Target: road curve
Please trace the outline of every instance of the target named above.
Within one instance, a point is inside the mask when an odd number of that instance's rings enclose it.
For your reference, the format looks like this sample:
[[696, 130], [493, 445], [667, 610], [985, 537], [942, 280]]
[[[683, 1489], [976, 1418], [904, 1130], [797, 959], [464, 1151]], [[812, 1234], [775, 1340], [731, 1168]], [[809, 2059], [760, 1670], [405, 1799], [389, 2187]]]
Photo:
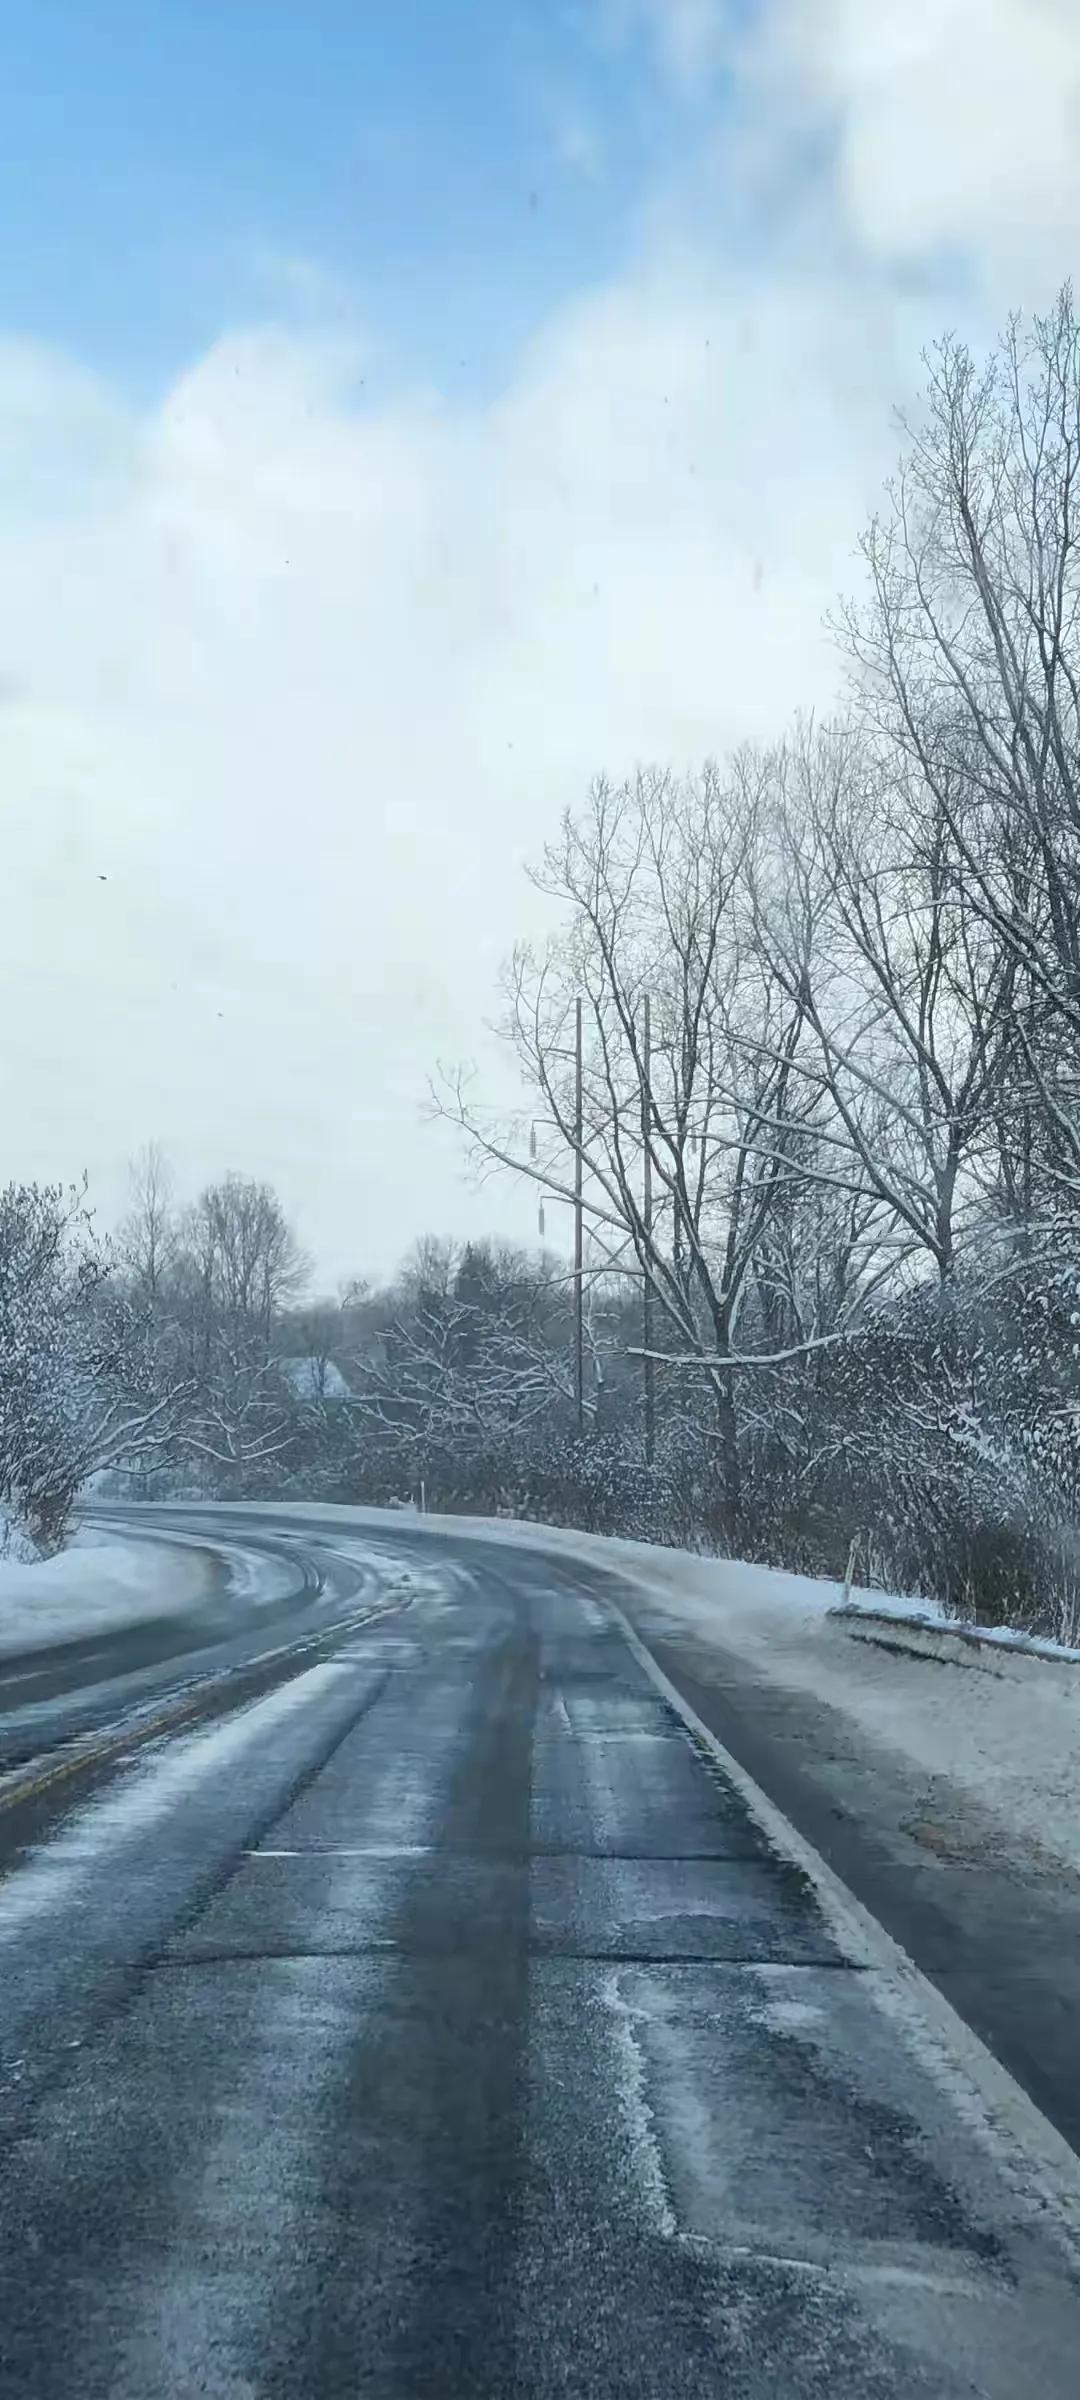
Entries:
[[7, 1646], [0, 1654], [0, 1776], [33, 1754], [115, 1723], [161, 1694], [175, 1693], [250, 1667], [283, 1643], [302, 1639], [339, 1620], [345, 1608], [383, 1589], [386, 1571], [378, 1549], [323, 1548], [314, 1532], [303, 1540], [271, 1523], [240, 1523], [227, 1536], [218, 1514], [187, 1510], [88, 1512], [88, 1520], [109, 1535], [129, 1540], [152, 1593], [156, 1571], [177, 1551], [195, 1567], [181, 1606], [173, 1575], [163, 1582], [161, 1604], [73, 1640], [53, 1640], [14, 1654]]
[[[731, 2400], [1011, 2400], [1024, 2387], [1056, 2400], [1074, 2393], [1080, 2317], [1076, 2182], [990, 2120], [964, 2070], [883, 1953], [793, 1857], [784, 1833], [681, 1711], [583, 1572], [527, 1551], [276, 1518], [264, 1538], [291, 1543], [315, 1581], [306, 1614], [131, 1666], [114, 1647], [102, 1682], [44, 1696], [39, 1751], [0, 1782], [0, 2392], [26, 2400], [393, 2396], [731, 2396]], [[73, 1742], [65, 1708], [92, 1710]]]

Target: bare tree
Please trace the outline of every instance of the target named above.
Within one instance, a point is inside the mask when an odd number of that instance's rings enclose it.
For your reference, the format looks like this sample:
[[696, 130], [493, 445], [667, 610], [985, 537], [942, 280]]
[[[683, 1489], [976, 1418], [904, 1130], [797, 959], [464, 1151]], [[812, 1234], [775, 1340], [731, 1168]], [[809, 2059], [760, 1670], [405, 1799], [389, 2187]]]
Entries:
[[204, 1282], [209, 1278], [216, 1306], [235, 1323], [244, 1323], [268, 1342], [276, 1311], [303, 1285], [308, 1268], [276, 1194], [267, 1184], [231, 1173], [219, 1183], [207, 1187], [195, 1205], [188, 1234], [201, 1261]]
[[[735, 1370], [747, 1362], [737, 1345], [741, 1313], [764, 1232], [797, 1168], [789, 1148], [806, 1123], [806, 1098], [796, 1064], [803, 1014], [753, 938], [746, 907], [745, 874], [761, 832], [754, 793], [707, 770], [685, 783], [663, 773], [644, 773], [620, 789], [598, 782], [581, 817], [568, 816], [533, 880], [566, 910], [566, 927], [542, 956], [520, 947], [508, 972], [506, 1028], [537, 1114], [492, 1134], [459, 1076], [442, 1093], [441, 1108], [467, 1131], [477, 1157], [513, 1168], [562, 1201], [573, 1199], [575, 1157], [579, 1155], [593, 1242], [607, 1267], [636, 1273], [650, 1293], [668, 1340], [658, 1355], [674, 1366], [691, 1364], [709, 1389], [731, 1515], [738, 1514], [740, 1486]], [[577, 1129], [572, 1028], [577, 995], [584, 998], [585, 1046], [581, 1134]]]
[[863, 538], [869, 596], [844, 610], [840, 629], [857, 672], [857, 705], [890, 762], [900, 755], [934, 799], [948, 830], [968, 898], [1014, 963], [1013, 1058], [1054, 1137], [1047, 1151], [1070, 1204], [1080, 1188], [1080, 1086], [1076, 1066], [1080, 1011], [1080, 328], [1069, 286], [1048, 316], [1014, 321], [984, 366], [953, 336], [931, 354], [925, 410], [905, 428], [908, 447], [884, 509]]
[[533, 1429], [572, 1423], [573, 1391], [567, 1278], [550, 1259], [530, 1260], [506, 1244], [454, 1244], [430, 1241], [419, 1244], [385, 1303], [380, 1334], [351, 1365], [356, 1421], [365, 1436], [390, 1447], [418, 1472], [422, 1464], [492, 1456]]
[[62, 1543], [77, 1493], [91, 1474], [118, 1465], [160, 1459], [174, 1442], [186, 1394], [178, 1376], [158, 1373], [145, 1311], [119, 1286], [108, 1254], [96, 1238], [83, 1189], [11, 1185], [0, 1196], [0, 1500], [37, 1546], [50, 1551]]
[[130, 1206], [117, 1234], [116, 1255], [130, 1277], [134, 1291], [152, 1310], [157, 1308], [168, 1273], [176, 1255], [178, 1232], [171, 1173], [166, 1155], [157, 1143], [149, 1143], [136, 1155], [129, 1170]]
[[815, 1122], [816, 1156], [803, 1155], [804, 1173], [859, 1200], [873, 1281], [906, 1258], [929, 1259], [943, 1285], [954, 1274], [958, 1243], [984, 1213], [986, 1175], [996, 1150], [996, 1108], [1012, 1036], [1017, 965], [971, 899], [950, 820], [937, 791], [907, 769], [888, 777], [856, 728], [840, 725], [820, 731], [805, 727], [771, 755], [775, 874], [757, 887], [756, 929], [772, 971], [802, 1014], [808, 1038], [800, 1050], [800, 1072], [821, 1103]]
[[220, 1469], [233, 1481], [283, 1453], [289, 1437], [289, 1398], [274, 1357], [278, 1318], [285, 1303], [299, 1290], [308, 1268], [276, 1195], [266, 1184], [231, 1175], [206, 1189], [181, 1220], [168, 1280], [171, 1351], [192, 1395], [185, 1438], [189, 1453]]

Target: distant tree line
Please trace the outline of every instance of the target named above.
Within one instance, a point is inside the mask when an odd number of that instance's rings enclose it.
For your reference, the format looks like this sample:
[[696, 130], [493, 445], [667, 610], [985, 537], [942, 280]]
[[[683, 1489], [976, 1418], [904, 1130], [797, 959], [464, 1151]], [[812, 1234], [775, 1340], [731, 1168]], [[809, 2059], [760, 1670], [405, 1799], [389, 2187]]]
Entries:
[[[425, 1492], [432, 1507], [510, 1511], [730, 1551], [939, 1595], [959, 1608], [1080, 1633], [1076, 1536], [1080, 1416], [1080, 323], [1067, 288], [1047, 318], [1013, 325], [984, 363], [951, 337], [938, 347], [885, 504], [864, 535], [862, 592], [835, 620], [850, 675], [842, 712], [687, 777], [656, 769], [595, 786], [546, 851], [535, 879], [557, 906], [558, 930], [543, 951], [519, 947], [506, 974], [504, 1029], [525, 1088], [521, 1113], [494, 1129], [464, 1073], [440, 1080], [434, 1103], [482, 1157], [533, 1181], [540, 1201], [583, 1202], [585, 1379], [580, 1423], [574, 1383], [574, 1284], [564, 1261], [492, 1244], [424, 1243], [392, 1283], [306, 1306], [304, 1262], [274, 1193], [232, 1176], [178, 1209], [154, 1153], [141, 1161], [130, 1219], [108, 1257], [94, 1244], [81, 1197], [14, 1189], [0, 1200], [0, 1342], [13, 1360], [0, 1463], [9, 1509], [43, 1541], [58, 1538], [75, 1493], [98, 1468], [146, 1491], [172, 1486], [388, 1502]], [[642, 1352], [652, 1355], [656, 1441], [645, 1440]]]

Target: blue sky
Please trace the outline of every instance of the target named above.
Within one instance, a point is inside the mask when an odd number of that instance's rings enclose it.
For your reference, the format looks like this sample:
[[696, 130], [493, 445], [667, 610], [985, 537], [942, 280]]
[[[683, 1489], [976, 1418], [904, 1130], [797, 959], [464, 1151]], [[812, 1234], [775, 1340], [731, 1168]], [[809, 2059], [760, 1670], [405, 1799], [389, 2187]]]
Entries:
[[339, 278], [401, 372], [472, 392], [502, 375], [521, 340], [566, 294], [612, 275], [634, 240], [642, 208], [673, 157], [691, 155], [715, 120], [715, 77], [680, 82], [660, 74], [646, 8], [521, 0], [396, 0], [392, 7], [352, 0], [251, 0], [39, 0], [7, 12], [2, 61], [6, 137], [0, 151], [0, 325], [72, 350], [86, 363], [149, 393], [228, 323], [298, 304], [297, 261]]
[[423, 1098], [436, 1061], [476, 1062], [483, 1091], [504, 1099], [506, 1070], [489, 1026], [506, 951], [547, 924], [522, 871], [597, 775], [699, 763], [832, 704], [841, 668], [823, 621], [858, 573], [856, 540], [896, 458], [895, 403], [918, 397], [921, 346], [969, 310], [979, 328], [1050, 294], [1080, 243], [1080, 12], [1072, 0], [313, 0], [13, 0], [0, 16], [0, 783], [7, 905], [0, 971], [0, 1112], [10, 1173], [64, 1180], [85, 1168], [106, 1221], [124, 1207], [128, 1159], [149, 1139], [164, 1145], [183, 1193], [229, 1168], [273, 1179], [325, 1275], [384, 1268], [421, 1232], [535, 1234], [533, 1195], [464, 1181], [460, 1152], [424, 1121]]

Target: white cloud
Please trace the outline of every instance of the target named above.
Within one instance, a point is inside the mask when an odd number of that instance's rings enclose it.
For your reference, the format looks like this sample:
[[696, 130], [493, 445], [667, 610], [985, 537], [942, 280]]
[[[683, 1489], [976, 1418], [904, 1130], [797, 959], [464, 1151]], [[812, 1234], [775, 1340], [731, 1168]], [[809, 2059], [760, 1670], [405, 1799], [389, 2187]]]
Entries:
[[729, 12], [724, 0], [645, 0], [646, 13], [651, 18], [663, 61], [676, 84], [683, 88], [692, 88], [715, 71], [728, 29]]
[[604, 173], [606, 161], [605, 146], [599, 122], [577, 102], [563, 99], [554, 99], [549, 113], [552, 145], [559, 161], [589, 182], [597, 182]]
[[986, 282], [1020, 297], [1019, 285], [1046, 286], [1073, 266], [1080, 229], [1080, 13], [1075, 0], [871, 0], [767, 0], [750, 54], [755, 70], [744, 91], [756, 112], [772, 106], [774, 130], [780, 132], [782, 99], [795, 117], [831, 128], [837, 197], [849, 227], [881, 258], [911, 260], [941, 248], [964, 250]]
[[[100, 476], [102, 396], [50, 363], [36, 425], [42, 456], [51, 456], [58, 428], [85, 481], [44, 517], [0, 522], [0, 766], [7, 795], [3, 1111], [8, 1164], [54, 1174], [87, 1162], [111, 1198], [127, 1155], [148, 1135], [171, 1141], [190, 1180], [230, 1164], [277, 1176], [326, 1264], [383, 1263], [423, 1224], [532, 1223], [532, 1203], [469, 1195], [447, 1148], [417, 1121], [428, 1066], [474, 1047], [501, 957], [529, 911], [519, 867], [597, 769], [620, 773], [643, 757], [696, 759], [826, 693], [833, 668], [818, 627], [890, 449], [886, 407], [910, 345], [888, 311], [872, 323], [832, 288], [656, 275], [630, 279], [555, 318], [498, 401], [462, 411], [406, 398], [377, 412], [363, 408], [362, 358], [346, 339], [263, 328], [225, 337], [142, 419], [110, 410], [109, 476]], [[0, 443], [13, 404], [26, 440], [25, 391], [42, 363], [26, 350], [0, 371]]]
[[[148, 1136], [171, 1142], [189, 1182], [230, 1165], [276, 1178], [326, 1267], [384, 1265], [423, 1227], [533, 1226], [531, 1200], [466, 1190], [449, 1143], [418, 1122], [428, 1066], [474, 1049], [501, 957], [532, 906], [520, 867], [597, 769], [619, 774], [644, 757], [690, 761], [829, 699], [838, 671], [820, 626], [894, 450], [890, 403], [906, 397], [943, 306], [898, 299], [894, 265], [961, 245], [988, 286], [1020, 301], [1047, 296], [1077, 204], [1069, 140], [1080, 31], [1051, 0], [904, 0], [772, 0], [740, 62], [741, 120], [723, 119], [729, 155], [786, 169], [806, 131], [815, 169], [788, 198], [784, 237], [725, 264], [721, 221], [657, 214], [645, 262], [551, 317], [496, 398], [462, 407], [433, 394], [369, 400], [369, 342], [345, 295], [297, 261], [270, 262], [304, 321], [231, 330], [142, 413], [70, 362], [19, 343], [0, 344], [0, 771], [7, 800], [0, 1105], [9, 1170], [61, 1174], [87, 1162], [108, 1202], [120, 1197], [125, 1158]], [[724, 11], [647, 1], [672, 76], [701, 75], [724, 35]]]
[[679, 94], [692, 94], [711, 79], [723, 57], [731, 33], [732, 15], [730, 0], [592, 0], [601, 37], [622, 45], [633, 37], [645, 35], [651, 43], [664, 76]]

